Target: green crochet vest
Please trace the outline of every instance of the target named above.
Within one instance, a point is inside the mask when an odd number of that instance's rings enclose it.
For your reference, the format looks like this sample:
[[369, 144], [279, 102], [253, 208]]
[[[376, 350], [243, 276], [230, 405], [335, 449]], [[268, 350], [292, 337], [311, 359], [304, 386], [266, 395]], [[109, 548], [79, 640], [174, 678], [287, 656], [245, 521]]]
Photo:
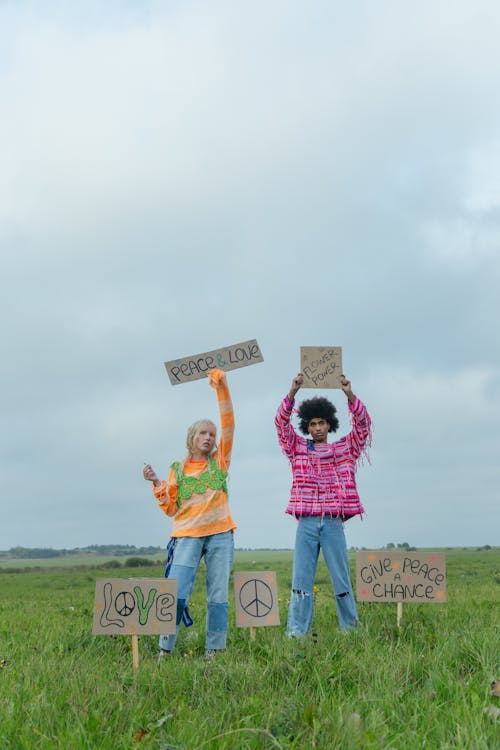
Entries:
[[190, 499], [193, 494], [203, 495], [209, 488], [215, 490], [222, 489], [227, 495], [227, 486], [226, 482], [227, 476], [227, 472], [222, 471], [218, 466], [214, 458], [210, 457], [207, 463], [207, 469], [198, 477], [186, 475], [182, 469], [182, 462], [175, 462], [170, 466], [174, 470], [178, 488], [177, 497], [177, 503], [179, 507], [182, 500]]

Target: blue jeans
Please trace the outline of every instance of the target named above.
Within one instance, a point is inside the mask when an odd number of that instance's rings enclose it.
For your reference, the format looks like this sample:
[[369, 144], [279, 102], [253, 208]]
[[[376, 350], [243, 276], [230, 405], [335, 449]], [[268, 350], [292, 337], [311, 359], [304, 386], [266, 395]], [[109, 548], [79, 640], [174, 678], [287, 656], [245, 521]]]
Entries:
[[333, 516], [305, 516], [298, 519], [293, 566], [292, 591], [288, 614], [288, 635], [300, 637], [307, 633], [312, 623], [314, 606], [313, 589], [320, 547], [329, 571], [336, 597], [336, 602], [339, 625], [342, 630], [356, 626], [358, 620], [355, 600], [351, 585], [347, 549], [342, 520]]
[[206, 649], [225, 649], [228, 620], [228, 587], [234, 552], [234, 536], [232, 531], [203, 537], [182, 537], [178, 539], [174, 552], [174, 557], [168, 578], [177, 579], [178, 585], [177, 616], [177, 628], [175, 634], [160, 636], [160, 648], [167, 651], [172, 651], [175, 645], [184, 608], [188, 603], [195, 581], [201, 558], [205, 556], [207, 601], [206, 634]]

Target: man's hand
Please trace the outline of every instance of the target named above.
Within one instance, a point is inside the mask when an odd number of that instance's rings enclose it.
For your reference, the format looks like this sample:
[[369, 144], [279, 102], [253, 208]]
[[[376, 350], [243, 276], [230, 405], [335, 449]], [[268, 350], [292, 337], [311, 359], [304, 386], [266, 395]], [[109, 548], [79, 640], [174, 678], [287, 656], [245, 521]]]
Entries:
[[343, 373], [340, 378], [340, 381], [342, 389], [346, 395], [350, 403], [354, 403], [355, 399], [355, 396], [351, 388], [351, 382], [346, 378]]
[[288, 395], [289, 401], [293, 401], [298, 391], [301, 387], [303, 383], [304, 377], [303, 373], [299, 372], [293, 380]]
[[161, 483], [151, 465], [145, 464], [143, 471], [143, 475], [145, 480], [153, 482], [154, 486], [159, 486]]

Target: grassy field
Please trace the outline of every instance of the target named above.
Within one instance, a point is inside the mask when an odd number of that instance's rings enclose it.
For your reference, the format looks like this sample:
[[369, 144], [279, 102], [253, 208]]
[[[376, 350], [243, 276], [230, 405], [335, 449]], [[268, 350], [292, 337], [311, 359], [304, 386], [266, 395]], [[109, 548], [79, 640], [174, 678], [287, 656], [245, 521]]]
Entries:
[[[0, 573], [0, 749], [6, 749], [202, 750], [345, 748], [351, 749], [417, 750], [421, 748], [480, 750], [499, 747], [499, 699], [490, 695], [490, 681], [500, 677], [498, 625], [500, 551], [447, 550], [447, 603], [442, 605], [406, 604], [400, 631], [396, 625], [396, 604], [359, 604], [362, 626], [352, 633], [339, 633], [331, 587], [323, 562], [318, 570], [314, 629], [319, 638], [289, 642], [281, 628], [260, 628], [254, 641], [231, 621], [227, 651], [210, 662], [204, 661], [204, 583], [201, 569], [192, 601], [193, 628], [181, 630], [174, 658], [156, 666], [157, 637], [142, 637], [139, 642], [141, 663], [137, 677], [132, 672], [131, 637], [91, 636], [95, 578], [100, 577], [161, 577], [161, 566], [114, 570], [64, 569], [52, 568], [19, 574]], [[278, 575], [281, 619], [285, 624], [291, 577], [291, 551], [246, 551], [237, 553], [235, 569], [275, 569]]]
[[[96, 554], [76, 555], [67, 555], [58, 557], [42, 558], [21, 558], [9, 557], [4, 553], [5, 557], [0, 557], [0, 571], [23, 570], [54, 568], [65, 568], [105, 566], [109, 565], [112, 560], [122, 566], [129, 557], [136, 557], [135, 553], [127, 556], [105, 556]], [[271, 564], [276, 560], [283, 562], [292, 560], [293, 552], [289, 550], [237, 550], [238, 562], [250, 562], [264, 559]], [[160, 553], [146, 555], [138, 555], [141, 559], [150, 560], [152, 566], [158, 563], [160, 557], [163, 564], [164, 555]]]
[[[7, 558], [0, 559], [0, 573], [3, 569], [8, 572], [11, 568], [27, 570], [37, 568], [70, 568], [86, 566], [104, 566], [112, 561], [116, 561], [122, 566], [127, 558], [124, 556], [119, 556], [115, 557], [98, 555], [76, 555], [74, 556], [65, 556], [49, 558]], [[161, 557], [161, 553], [152, 555], [142, 555], [139, 557], [150, 560], [152, 565]]]

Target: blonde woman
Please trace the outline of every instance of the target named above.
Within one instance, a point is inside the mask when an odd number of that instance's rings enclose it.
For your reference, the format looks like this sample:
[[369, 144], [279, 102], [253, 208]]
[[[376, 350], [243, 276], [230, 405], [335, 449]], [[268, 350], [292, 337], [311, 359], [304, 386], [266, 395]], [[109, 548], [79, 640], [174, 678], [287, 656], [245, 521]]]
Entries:
[[212, 657], [218, 651], [225, 648], [228, 622], [228, 587], [234, 552], [233, 532], [236, 527], [228, 505], [227, 478], [234, 433], [234, 414], [225, 372], [215, 369], [208, 372], [209, 383], [216, 391], [220, 413], [221, 433], [218, 446], [216, 446], [216, 426], [209, 420], [196, 421], [188, 430], [186, 441], [187, 455], [183, 462], [175, 462], [171, 465], [168, 480], [160, 480], [150, 465], [146, 465], [143, 471], [144, 478], [152, 483], [152, 489], [160, 508], [173, 519], [172, 537], [168, 548], [171, 565], [165, 575], [178, 580], [177, 629], [176, 635], [160, 636], [160, 658], [168, 656], [174, 648], [181, 620], [190, 625], [188, 605], [201, 559], [205, 556], [207, 601], [206, 634], [206, 657]]

